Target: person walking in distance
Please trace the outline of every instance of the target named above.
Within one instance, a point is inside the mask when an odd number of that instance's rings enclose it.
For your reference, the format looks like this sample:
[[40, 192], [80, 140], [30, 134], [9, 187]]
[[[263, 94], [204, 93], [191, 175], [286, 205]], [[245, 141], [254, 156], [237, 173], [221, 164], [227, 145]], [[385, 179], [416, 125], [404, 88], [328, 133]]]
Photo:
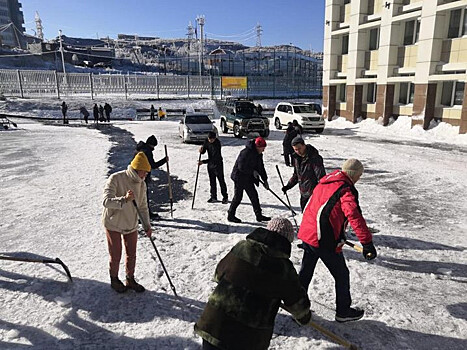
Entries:
[[106, 103], [105, 102], [104, 108], [103, 106], [107, 122], [110, 123], [110, 115], [112, 111], [112, 108], [110, 104]]
[[203, 154], [207, 151], [208, 155], [208, 159], [200, 161], [199, 165], [207, 164], [208, 172], [210, 183], [210, 191], [211, 195], [207, 203], [217, 202], [217, 193], [216, 178], [219, 183], [222, 196], [223, 197], [222, 201], [223, 205], [228, 203], [228, 196], [226, 184], [224, 178], [224, 173], [223, 160], [221, 152], [221, 145], [220, 141], [217, 137], [215, 132], [212, 131], [208, 133], [208, 136], [203, 145], [199, 150], [200, 153]]
[[[139, 293], [145, 291], [144, 287], [136, 282], [134, 276], [136, 260], [136, 255], [138, 219], [138, 214], [136, 209], [132, 202], [135, 201], [142, 215], [142, 223], [148, 237], [152, 235], [147, 204], [145, 178], [151, 169], [149, 162], [146, 156], [143, 152], [138, 152], [127, 168], [127, 169], [112, 174], [108, 179], [104, 189], [102, 221], [105, 229], [110, 257], [109, 266], [109, 270], [111, 282], [111, 288], [120, 294], [130, 289]], [[118, 276], [119, 272], [119, 266], [122, 250], [122, 239], [124, 243], [126, 259], [125, 258], [126, 280], [125, 286], [120, 280]]]
[[360, 178], [364, 169], [362, 163], [356, 159], [347, 159], [342, 166], [342, 170], [337, 170], [323, 177], [315, 188], [310, 200], [306, 207], [298, 234], [298, 238], [302, 240], [304, 252], [299, 277], [302, 286], [307, 290], [312, 278], [317, 261], [321, 259], [335, 280], [336, 305], [335, 321], [342, 322], [357, 320], [363, 317], [365, 311], [351, 306], [350, 283], [349, 272], [342, 251], [345, 240], [345, 231], [348, 221], [363, 246], [363, 256], [368, 260], [376, 258], [377, 253], [372, 241], [372, 236], [362, 215], [358, 199], [358, 192], [354, 186]]
[[159, 120], [161, 120], [166, 117], [166, 113], [163, 111], [161, 107], [159, 107], [158, 112], [158, 116]]
[[303, 133], [303, 127], [299, 124], [297, 120], [294, 119], [292, 122], [292, 124], [297, 132], [297, 133], [300, 137]]
[[230, 177], [234, 182], [234, 195], [228, 213], [228, 221], [240, 224], [241, 220], [235, 216], [237, 208], [240, 204], [243, 197], [244, 190], [249, 197], [258, 222], [265, 221], [269, 221], [271, 217], [263, 216], [257, 192], [255, 185], [259, 186], [260, 176], [265, 188], [269, 190], [269, 185], [267, 179], [267, 175], [264, 167], [263, 158], [263, 153], [266, 147], [266, 141], [261, 137], [247, 141], [246, 146], [240, 153], [236, 161]]
[[61, 105], [61, 110], [63, 118], [63, 124], [68, 124], [67, 117], [67, 113], [68, 107], [65, 101], [63, 101]]
[[291, 166], [291, 159], [290, 161], [291, 156], [294, 152], [294, 150], [291, 144], [292, 140], [296, 137], [298, 133], [297, 132], [293, 126], [291, 122], [289, 122], [286, 130], [282, 145], [283, 145], [283, 153], [286, 167], [287, 166]]
[[99, 110], [98, 108], [99, 114], [99, 119], [101, 122], [105, 122], [106, 118], [105, 120], [104, 113], [104, 109], [102, 105], [99, 105]]
[[155, 119], [155, 113], [156, 111], [154, 106], [152, 105], [151, 104], [150, 111], [150, 120], [154, 121]]
[[303, 139], [299, 135], [292, 140], [291, 144], [294, 151], [292, 155], [292, 161], [294, 168], [293, 174], [286, 185], [281, 188], [284, 194], [298, 183], [300, 192], [300, 205], [303, 212], [307, 203], [320, 179], [326, 174], [323, 163], [323, 159], [316, 148], [311, 145], [306, 145]]
[[99, 113], [99, 109], [97, 105], [98, 104], [94, 104], [93, 109], [93, 113], [94, 121], [97, 125], [98, 123]]
[[80, 112], [83, 116], [86, 124], [88, 124], [88, 120], [89, 116], [90, 115], [85, 106], [81, 106], [83, 107], [80, 107]]
[[300, 325], [306, 325], [311, 320], [310, 303], [307, 294], [300, 284], [295, 268], [290, 260], [291, 248], [291, 243], [294, 239], [294, 231], [291, 222], [286, 218], [275, 217], [268, 223], [267, 228], [257, 228], [243, 240], [236, 244], [233, 248], [218, 264], [215, 273], [215, 280], [217, 284], [208, 301], [201, 316], [196, 323], [194, 327], [196, 333], [203, 338], [202, 349], [245, 349], [264, 350], [268, 349], [273, 333], [275, 319], [281, 303]]
[[[154, 161], [153, 152], [158, 143], [156, 137], [152, 135], [147, 138], [146, 142], [141, 141], [137, 144], [136, 151], [139, 152], [144, 152], [147, 158], [152, 169], [156, 169], [163, 165], [168, 161], [168, 157], [165, 157], [156, 162]], [[150, 210], [149, 200], [151, 191], [150, 188], [152, 186], [151, 173], [151, 169], [145, 179], [147, 191], [147, 205], [149, 209], [149, 214], [151, 219], [158, 219], [160, 218], [158, 214]]]

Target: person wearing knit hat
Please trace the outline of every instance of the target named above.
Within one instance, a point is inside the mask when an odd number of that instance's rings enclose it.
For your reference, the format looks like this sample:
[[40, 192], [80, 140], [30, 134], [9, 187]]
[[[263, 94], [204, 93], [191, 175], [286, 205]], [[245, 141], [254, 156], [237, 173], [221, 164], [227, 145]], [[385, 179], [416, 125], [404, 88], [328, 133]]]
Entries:
[[363, 257], [369, 261], [378, 255], [372, 241], [372, 235], [368, 228], [359, 205], [358, 192], [354, 185], [360, 177], [363, 171], [363, 165], [356, 159], [349, 159], [343, 165], [341, 170], [337, 170], [323, 177], [315, 188], [311, 197], [305, 209], [297, 237], [302, 240], [304, 252], [299, 275], [302, 286], [307, 290], [312, 279], [317, 262], [320, 258], [335, 279], [336, 301], [336, 308], [335, 321], [342, 322], [357, 320], [363, 317], [364, 310], [351, 307], [350, 283], [349, 272], [342, 251], [342, 247], [346, 241], [345, 232], [347, 223], [350, 224], [363, 247]]
[[307, 294], [300, 284], [297, 273], [290, 258], [293, 236], [293, 227], [289, 220], [282, 218], [274, 218], [268, 224], [268, 228], [256, 228], [243, 240], [237, 243], [231, 250], [218, 264], [215, 271], [215, 279], [218, 284], [212, 293], [200, 317], [194, 327], [195, 332], [203, 339], [203, 349], [247, 349], [268, 350], [273, 333], [275, 319], [281, 303], [300, 325], [306, 325], [311, 321], [310, 302]]
[[[163, 165], [169, 160], [169, 156], [162, 158], [156, 162], [153, 156], [153, 152], [158, 143], [157, 139], [154, 134], [147, 138], [146, 142], [140, 141], [138, 143], [136, 149], [137, 152], [144, 152], [149, 162], [151, 169], [157, 169]], [[152, 182], [151, 171], [149, 173], [145, 179], [147, 191], [147, 205], [150, 209], [149, 201], [152, 190], [151, 190], [154, 186]], [[150, 211], [150, 217], [155, 220], [160, 219], [159, 215], [157, 213]]]
[[[125, 170], [117, 172], [111, 175], [107, 181], [104, 189], [103, 202], [102, 222], [105, 229], [110, 259], [109, 260], [109, 271], [111, 283], [111, 288], [119, 293], [123, 293], [129, 289], [139, 292], [144, 292], [145, 288], [135, 281], [134, 275], [136, 262], [136, 254], [138, 219], [138, 214], [133, 202], [135, 202], [140, 211], [142, 223], [148, 237], [151, 237], [152, 233], [146, 195], [146, 184], [144, 180], [151, 169], [150, 163], [144, 152], [138, 152]], [[126, 280], [124, 285], [119, 278], [119, 267], [122, 251], [122, 241], [124, 241], [126, 258], [125, 257]]]
[[345, 161], [342, 166], [342, 171], [346, 173], [352, 180], [354, 184], [358, 181], [363, 173], [364, 169], [364, 168], [361, 162], [357, 159], [352, 158]]
[[298, 183], [299, 184], [300, 200], [300, 205], [303, 212], [312, 194], [315, 187], [319, 181], [326, 173], [325, 168], [323, 163], [323, 159], [316, 148], [309, 144], [305, 144], [305, 142], [301, 136], [297, 136], [290, 142], [294, 152], [292, 155], [292, 165], [294, 168], [293, 174], [286, 185], [281, 188], [284, 194]]
[[252, 204], [255, 215], [258, 222], [265, 221], [269, 221], [271, 217], [263, 216], [257, 191], [254, 185], [259, 186], [261, 177], [263, 185], [267, 189], [269, 189], [268, 178], [264, 167], [263, 158], [263, 153], [266, 147], [266, 142], [263, 137], [258, 137], [247, 142], [246, 146], [240, 153], [236, 161], [231, 174], [231, 178], [234, 182], [234, 193], [227, 217], [228, 221], [240, 224], [241, 220], [235, 216], [236, 210], [240, 204], [243, 197], [243, 192], [246, 192]]

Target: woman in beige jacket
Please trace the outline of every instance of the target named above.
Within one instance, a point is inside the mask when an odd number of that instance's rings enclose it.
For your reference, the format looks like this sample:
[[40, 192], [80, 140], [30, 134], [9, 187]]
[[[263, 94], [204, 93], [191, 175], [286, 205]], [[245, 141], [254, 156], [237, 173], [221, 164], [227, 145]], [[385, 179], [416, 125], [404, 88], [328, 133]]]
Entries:
[[[148, 207], [147, 206], [145, 178], [151, 169], [149, 162], [146, 156], [143, 152], [139, 152], [134, 158], [126, 170], [120, 171], [113, 174], [108, 179], [104, 189], [102, 221], [105, 228], [110, 256], [109, 269], [111, 281], [111, 287], [117, 292], [122, 293], [129, 289], [133, 289], [137, 292], [144, 292], [145, 288], [134, 280], [134, 274], [136, 259], [136, 254], [138, 218], [138, 213], [132, 201], [135, 200], [141, 213], [144, 228], [148, 237], [151, 237], [152, 232], [150, 224]], [[122, 249], [122, 237], [125, 247], [126, 258], [125, 262], [126, 272], [126, 283], [125, 285], [119, 280], [118, 275]]]

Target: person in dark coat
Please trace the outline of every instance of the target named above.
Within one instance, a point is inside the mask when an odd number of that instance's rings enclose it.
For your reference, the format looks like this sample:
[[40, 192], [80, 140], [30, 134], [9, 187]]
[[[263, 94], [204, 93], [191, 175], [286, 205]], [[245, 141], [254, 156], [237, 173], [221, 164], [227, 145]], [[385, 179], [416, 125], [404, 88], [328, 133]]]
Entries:
[[291, 166], [290, 156], [294, 153], [294, 150], [291, 144], [292, 140], [296, 137], [298, 133], [291, 122], [289, 122], [285, 134], [282, 145], [283, 145], [283, 153], [286, 166]]
[[61, 110], [63, 117], [63, 124], [68, 124], [67, 117], [67, 113], [68, 107], [65, 101], [63, 101], [61, 105]]
[[294, 127], [297, 132], [297, 134], [301, 136], [303, 133], [303, 127], [299, 124], [297, 120], [294, 119], [292, 122], [292, 123]]
[[101, 122], [105, 122], [104, 111], [104, 109], [102, 105], [99, 105], [99, 110], [98, 108], [99, 114], [99, 119]]
[[208, 136], [203, 145], [199, 150], [200, 153], [203, 154], [207, 151], [208, 155], [208, 159], [200, 161], [199, 165], [203, 164], [207, 164], [208, 172], [210, 183], [210, 190], [211, 196], [208, 201], [208, 203], [217, 202], [217, 192], [216, 179], [218, 179], [221, 190], [222, 197], [223, 197], [222, 201], [223, 205], [228, 203], [228, 196], [226, 184], [224, 179], [224, 175], [223, 160], [221, 152], [221, 144], [219, 140], [216, 136], [216, 133], [211, 131]]
[[82, 106], [81, 108], [80, 106], [80, 112], [83, 116], [86, 124], [88, 124], [88, 118], [90, 114], [89, 113], [85, 107], [86, 106]]
[[155, 114], [156, 110], [154, 106], [152, 105], [151, 104], [150, 111], [150, 120], [155, 120]]
[[233, 248], [218, 264], [215, 273], [215, 279], [217, 285], [210, 297], [201, 316], [194, 326], [195, 332], [203, 338], [203, 349], [246, 350], [267, 350], [273, 334], [275, 318], [282, 302], [284, 309], [291, 313], [299, 325], [306, 325], [311, 321], [310, 302], [306, 292], [300, 284], [295, 268], [290, 260], [291, 244], [294, 239], [293, 226], [288, 219], [276, 217], [272, 219], [265, 228], [257, 228], [243, 240], [236, 244]]
[[96, 103], [93, 107], [93, 112], [94, 122], [97, 123], [98, 123], [99, 115], [99, 109]]
[[[139, 152], [144, 152], [144, 153], [148, 159], [149, 163], [150, 163], [151, 169], [156, 169], [160, 167], [165, 164], [169, 160], [168, 156], [163, 158], [156, 162], [154, 161], [153, 152], [158, 143], [156, 137], [152, 135], [147, 138], [146, 142], [141, 141], [137, 144], [136, 151]], [[149, 196], [150, 192], [149, 188], [151, 181], [151, 173], [149, 172], [145, 179], [147, 190], [147, 195], [148, 207], [150, 210], [149, 201]], [[153, 219], [159, 219], [159, 214], [150, 211], [150, 217]]]
[[317, 262], [320, 258], [335, 280], [336, 306], [335, 321], [342, 322], [357, 320], [363, 317], [365, 311], [351, 306], [350, 283], [349, 272], [342, 251], [342, 247], [345, 242], [345, 229], [349, 222], [363, 246], [363, 256], [368, 260], [376, 258], [377, 253], [372, 241], [372, 236], [362, 215], [358, 199], [358, 192], [355, 187], [355, 183], [360, 179], [364, 169], [362, 163], [356, 159], [349, 159], [344, 162], [341, 170], [337, 170], [322, 178], [316, 187], [310, 200], [305, 210], [298, 234], [298, 238], [302, 240], [304, 252], [299, 277], [302, 286], [307, 290], [312, 279]]
[[106, 103], [105, 102], [104, 108], [103, 106], [107, 122], [110, 123], [110, 113], [112, 112], [112, 108], [110, 104]]
[[228, 213], [228, 221], [240, 224], [241, 220], [235, 216], [237, 207], [239, 206], [243, 197], [244, 190], [250, 199], [258, 222], [270, 220], [270, 217], [262, 215], [262, 211], [260, 205], [257, 191], [254, 185], [258, 186], [261, 178], [265, 188], [269, 189], [266, 172], [264, 166], [262, 154], [266, 147], [266, 142], [261, 136], [247, 142], [246, 146], [240, 153], [236, 161], [230, 177], [234, 182], [234, 195]]
[[284, 193], [295, 186], [298, 182], [300, 193], [300, 205], [303, 212], [308, 201], [312, 194], [315, 187], [321, 178], [326, 175], [326, 173], [323, 162], [323, 159], [316, 148], [311, 145], [306, 145], [303, 139], [299, 136], [296, 136], [291, 142], [294, 152], [292, 155], [292, 160], [294, 168], [294, 172], [287, 184], [281, 189]]

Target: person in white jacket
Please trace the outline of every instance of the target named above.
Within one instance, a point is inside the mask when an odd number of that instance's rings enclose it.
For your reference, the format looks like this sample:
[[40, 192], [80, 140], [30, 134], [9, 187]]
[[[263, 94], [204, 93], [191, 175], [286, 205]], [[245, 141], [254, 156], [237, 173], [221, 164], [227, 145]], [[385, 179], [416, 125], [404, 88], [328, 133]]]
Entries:
[[[109, 268], [112, 289], [120, 293], [126, 292], [129, 288], [137, 292], [144, 292], [145, 288], [136, 282], [134, 276], [136, 260], [136, 254], [138, 218], [138, 213], [132, 201], [136, 202], [142, 216], [143, 226], [149, 238], [152, 234], [147, 203], [145, 178], [151, 170], [150, 164], [146, 156], [143, 152], [138, 152], [126, 170], [120, 171], [113, 174], [109, 177], [104, 188], [102, 221], [105, 229], [110, 257]], [[118, 279], [119, 267], [122, 250], [122, 238], [124, 243], [126, 257], [125, 261], [126, 275], [126, 283], [124, 284]]]

